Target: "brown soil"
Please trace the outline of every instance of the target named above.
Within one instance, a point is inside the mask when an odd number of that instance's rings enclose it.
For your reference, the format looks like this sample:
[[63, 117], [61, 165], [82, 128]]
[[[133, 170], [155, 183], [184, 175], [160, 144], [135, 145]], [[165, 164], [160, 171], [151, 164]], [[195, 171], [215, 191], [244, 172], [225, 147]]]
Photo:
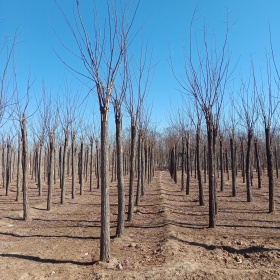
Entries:
[[[53, 210], [46, 212], [46, 186], [42, 198], [38, 197], [35, 183], [29, 184], [30, 206], [32, 221], [22, 221], [22, 202], [15, 202], [15, 186], [11, 185], [11, 192], [8, 197], [4, 195], [4, 189], [0, 189], [0, 279], [171, 279], [280, 279], [280, 199], [279, 184], [276, 185], [276, 213], [268, 214], [268, 187], [264, 181], [262, 189], [258, 189], [255, 181], [253, 189], [253, 202], [247, 204], [245, 186], [240, 180], [237, 185], [237, 197], [232, 197], [230, 181], [226, 181], [225, 190], [218, 193], [218, 205], [217, 228], [208, 229], [208, 205], [199, 206], [196, 180], [192, 177], [190, 196], [180, 191], [180, 184], [173, 184], [167, 171], [160, 171], [155, 174], [154, 182], [147, 187], [145, 196], [141, 197], [141, 203], [135, 209], [133, 222], [127, 223], [124, 235], [120, 238], [115, 238], [117, 210], [116, 205], [116, 183], [112, 183], [111, 192], [111, 233], [112, 237], [111, 248], [111, 263], [99, 263], [100, 207], [100, 190], [88, 191], [88, 183], [85, 184], [84, 196], [77, 195], [75, 200], [70, 199], [70, 190], [68, 190], [66, 203], [62, 207], [59, 203], [59, 188], [57, 182]], [[207, 201], [207, 191], [205, 186], [205, 200]]]

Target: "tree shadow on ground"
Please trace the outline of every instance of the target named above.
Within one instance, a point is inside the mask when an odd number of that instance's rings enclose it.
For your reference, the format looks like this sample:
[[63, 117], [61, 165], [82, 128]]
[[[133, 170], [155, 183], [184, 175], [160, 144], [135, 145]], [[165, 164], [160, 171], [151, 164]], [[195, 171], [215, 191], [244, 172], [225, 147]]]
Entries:
[[96, 240], [100, 239], [100, 237], [86, 236], [78, 236], [60, 235], [23, 235], [12, 233], [4, 232], [0, 232], [0, 235], [13, 236], [11, 237], [22, 238], [62, 238], [75, 239], [88, 240], [86, 239], [92, 240]]
[[65, 260], [47, 259], [34, 256], [25, 255], [15, 254], [0, 254], [0, 257], [11, 258], [16, 258], [28, 260], [34, 261], [42, 263], [62, 264], [72, 264], [84, 266], [89, 266], [95, 264], [97, 261], [82, 262], [69, 260]]
[[187, 244], [193, 246], [202, 247], [208, 250], [222, 249], [223, 250], [229, 252], [227, 253], [240, 254], [259, 253], [272, 251], [276, 251], [280, 252], [280, 249], [264, 248], [266, 247], [258, 246], [253, 246], [241, 249], [238, 249], [230, 246], [226, 246], [222, 245], [222, 246], [209, 245], [201, 243], [196, 242], [192, 242], [178, 238], [178, 237], [172, 235], [170, 238], [171, 239]]

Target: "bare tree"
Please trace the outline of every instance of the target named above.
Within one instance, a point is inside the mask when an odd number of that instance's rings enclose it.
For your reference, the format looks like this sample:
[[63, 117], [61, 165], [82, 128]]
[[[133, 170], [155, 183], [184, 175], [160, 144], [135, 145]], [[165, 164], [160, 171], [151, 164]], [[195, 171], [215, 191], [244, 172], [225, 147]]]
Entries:
[[[251, 177], [251, 151], [255, 125], [258, 118], [257, 101], [257, 88], [255, 82], [252, 89], [250, 79], [247, 83], [244, 81], [241, 82], [240, 99], [241, 103], [237, 109], [237, 113], [238, 113], [241, 120], [242, 120], [247, 131], [247, 146], [245, 166], [246, 181], [247, 199], [248, 203], [252, 201]], [[252, 74], [254, 69], [252, 64]]]
[[127, 65], [128, 71], [127, 70], [128, 87], [128, 91], [125, 97], [125, 101], [126, 109], [128, 113], [130, 118], [131, 138], [130, 153], [129, 192], [128, 220], [128, 221], [132, 221], [134, 204], [134, 190], [135, 168], [136, 149], [137, 129], [139, 126], [139, 120], [142, 109], [143, 111], [143, 106], [145, 98], [149, 90], [152, 77], [151, 70], [152, 72], [152, 57], [148, 57], [147, 49], [142, 46], [139, 60], [139, 64], [135, 63], [132, 68]]
[[207, 132], [208, 158], [208, 173], [209, 195], [209, 227], [215, 227], [216, 223], [217, 202], [216, 201], [216, 190], [215, 186], [216, 182], [215, 173], [215, 166], [216, 156], [215, 152], [216, 148], [216, 140], [218, 129], [220, 113], [226, 86], [229, 80], [230, 74], [229, 68], [231, 56], [227, 46], [228, 40], [229, 25], [226, 26], [225, 37], [219, 52], [216, 47], [212, 48], [210, 47], [208, 35], [206, 28], [204, 26], [203, 35], [203, 40], [204, 46], [203, 53], [197, 49], [197, 57], [195, 57], [194, 52], [195, 50], [193, 46], [192, 39], [193, 25], [195, 21], [196, 12], [194, 12], [190, 27], [190, 43], [188, 55], [186, 59], [185, 72], [187, 83], [184, 84], [177, 79], [179, 83], [182, 87], [191, 97], [195, 99], [197, 105], [203, 113], [206, 122]]
[[[274, 194], [274, 172], [273, 170], [274, 166], [273, 162], [272, 141], [273, 136], [278, 123], [279, 115], [278, 109], [280, 101], [279, 98], [279, 94], [280, 88], [279, 84], [280, 78], [276, 64], [272, 45], [271, 36], [270, 32], [270, 41], [272, 53], [272, 57], [271, 58], [267, 55], [266, 83], [263, 82], [258, 92], [258, 98], [260, 110], [264, 128], [265, 134], [266, 154], [267, 164], [267, 168], [269, 183], [269, 213], [273, 213], [275, 209]], [[274, 64], [275, 71], [275, 75], [273, 78], [272, 67], [271, 62], [275, 63]], [[254, 74], [254, 84], [257, 84], [257, 80]], [[274, 89], [273, 82], [275, 81], [275, 87]]]
[[93, 32], [94, 36], [91, 36], [83, 20], [80, 9], [80, 1], [76, 0], [77, 21], [75, 27], [70, 22], [61, 9], [61, 11], [72, 34], [79, 52], [76, 52], [66, 47], [74, 56], [80, 60], [84, 67], [85, 72], [81, 72], [73, 68], [66, 62], [62, 60], [64, 64], [78, 74], [92, 82], [95, 86], [99, 104], [101, 127], [101, 228], [100, 251], [100, 257], [101, 261], [109, 261], [110, 257], [110, 215], [108, 171], [109, 165], [108, 123], [109, 113], [109, 107], [112, 96], [113, 89], [119, 68], [121, 64], [124, 52], [128, 48], [127, 40], [134, 18], [135, 12], [131, 21], [127, 23], [127, 3], [121, 10], [121, 14], [119, 17], [115, 1], [108, 2], [107, 21], [102, 30], [98, 21], [98, 16], [96, 12], [95, 16], [95, 20], [93, 24]]

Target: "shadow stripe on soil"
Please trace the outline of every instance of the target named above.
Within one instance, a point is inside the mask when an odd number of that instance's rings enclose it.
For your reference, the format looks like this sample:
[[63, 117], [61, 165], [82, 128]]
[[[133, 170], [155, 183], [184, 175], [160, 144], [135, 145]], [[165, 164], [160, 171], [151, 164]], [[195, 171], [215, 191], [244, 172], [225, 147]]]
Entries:
[[66, 263], [72, 264], [84, 266], [89, 266], [94, 264], [98, 261], [83, 262], [68, 260], [62, 260], [50, 259], [46, 259], [34, 256], [25, 255], [15, 254], [0, 254], [0, 257], [11, 258], [15, 258], [29, 260], [38, 262], [43, 263], [62, 264], [68, 264]]

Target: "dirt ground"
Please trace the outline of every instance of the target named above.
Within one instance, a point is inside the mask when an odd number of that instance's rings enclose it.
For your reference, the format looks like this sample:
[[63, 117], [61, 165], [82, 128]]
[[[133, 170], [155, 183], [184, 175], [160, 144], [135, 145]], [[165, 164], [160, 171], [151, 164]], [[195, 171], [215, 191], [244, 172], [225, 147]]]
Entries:
[[70, 186], [67, 191], [66, 202], [62, 207], [59, 203], [59, 184], [55, 186], [54, 208], [50, 211], [46, 211], [46, 185], [42, 197], [38, 197], [35, 183], [29, 183], [30, 208], [32, 221], [22, 221], [22, 202], [15, 202], [15, 185], [11, 186], [10, 196], [5, 196], [4, 189], [0, 188], [0, 279], [153, 279], [280, 279], [280, 191], [279, 183], [276, 184], [275, 202], [276, 211], [273, 215], [268, 213], [268, 189], [265, 177], [262, 189], [257, 189], [257, 182], [253, 187], [253, 202], [247, 204], [245, 186], [240, 179], [240, 173], [237, 185], [237, 197], [231, 197], [231, 182], [226, 180], [224, 192], [218, 191], [218, 205], [217, 228], [208, 229], [208, 192], [205, 184], [205, 206], [199, 206], [196, 179], [192, 177], [190, 194], [186, 195], [181, 191], [180, 183], [176, 184], [171, 180], [168, 171], [156, 171], [154, 181], [148, 186], [139, 206], [135, 207], [134, 221], [126, 224], [124, 235], [120, 238], [115, 238], [117, 212], [116, 201], [117, 197], [116, 182], [111, 183], [111, 263], [99, 263], [100, 207], [100, 189], [89, 193], [87, 181], [83, 197], [78, 194], [75, 200], [70, 199]]

